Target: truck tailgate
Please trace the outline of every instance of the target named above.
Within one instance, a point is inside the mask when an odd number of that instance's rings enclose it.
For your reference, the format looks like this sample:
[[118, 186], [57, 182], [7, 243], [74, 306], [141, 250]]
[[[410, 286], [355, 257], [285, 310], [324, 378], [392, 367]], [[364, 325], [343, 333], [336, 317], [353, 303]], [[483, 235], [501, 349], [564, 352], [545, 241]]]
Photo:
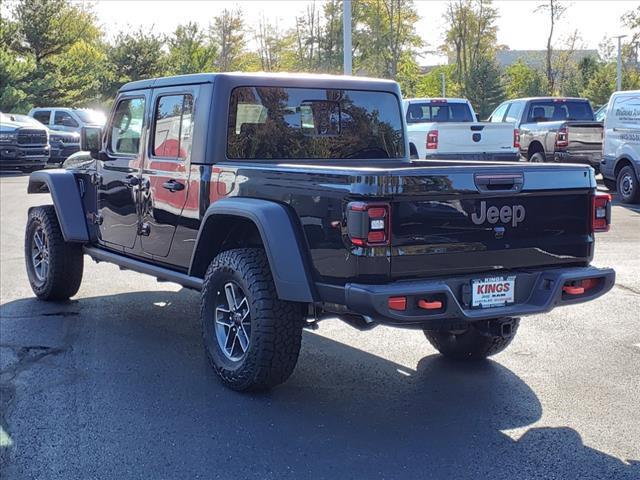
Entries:
[[456, 153], [482, 153], [486, 152], [497, 153], [504, 153], [513, 150], [515, 124], [506, 123], [442, 123], [437, 125], [438, 135], [438, 142], [437, 153], [441, 154]]
[[593, 151], [602, 149], [603, 127], [601, 122], [568, 122], [565, 124], [568, 134], [568, 151]]
[[391, 208], [391, 277], [395, 279], [519, 268], [588, 263], [592, 257], [593, 237], [591, 230], [591, 197], [596, 183], [589, 168], [576, 166], [527, 166], [518, 167], [493, 166], [470, 168], [448, 168], [440, 173], [437, 169], [408, 169], [391, 173], [391, 182], [395, 187]]

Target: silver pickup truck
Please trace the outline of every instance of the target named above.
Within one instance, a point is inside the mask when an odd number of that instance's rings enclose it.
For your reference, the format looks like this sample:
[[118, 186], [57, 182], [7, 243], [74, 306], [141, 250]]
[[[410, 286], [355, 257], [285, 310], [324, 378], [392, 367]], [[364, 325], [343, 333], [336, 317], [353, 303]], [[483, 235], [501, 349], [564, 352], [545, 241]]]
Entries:
[[538, 163], [549, 162], [586, 164], [594, 168], [598, 174], [602, 155], [602, 146], [603, 124], [595, 120], [592, 108], [588, 100], [579, 98], [543, 97], [510, 100], [497, 107], [490, 117], [490, 121], [500, 123], [505, 122], [514, 123], [519, 133], [520, 154], [529, 161]]

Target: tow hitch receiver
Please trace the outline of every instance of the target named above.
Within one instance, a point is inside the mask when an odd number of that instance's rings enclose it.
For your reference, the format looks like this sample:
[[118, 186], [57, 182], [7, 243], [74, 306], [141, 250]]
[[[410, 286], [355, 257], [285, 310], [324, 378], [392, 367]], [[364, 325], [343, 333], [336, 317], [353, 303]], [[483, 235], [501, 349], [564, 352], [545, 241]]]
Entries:
[[517, 318], [506, 317], [504, 318], [499, 318], [475, 322], [474, 326], [484, 335], [493, 336], [500, 336], [504, 338], [509, 338], [515, 335], [517, 330], [518, 325]]

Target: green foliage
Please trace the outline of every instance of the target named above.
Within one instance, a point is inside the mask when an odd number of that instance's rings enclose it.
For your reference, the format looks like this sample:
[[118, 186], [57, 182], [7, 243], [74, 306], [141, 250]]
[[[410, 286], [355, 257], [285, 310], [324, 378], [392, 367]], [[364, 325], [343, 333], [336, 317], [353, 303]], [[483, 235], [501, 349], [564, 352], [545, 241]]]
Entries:
[[459, 97], [462, 93], [461, 85], [455, 80], [456, 73], [455, 70], [455, 65], [445, 65], [436, 67], [431, 70], [426, 74], [421, 76], [416, 86], [416, 96], [421, 97], [442, 97], [442, 74], [445, 74], [445, 84], [446, 90], [445, 92], [447, 97]]
[[30, 58], [19, 58], [5, 47], [4, 44], [0, 48], [0, 110], [7, 112], [27, 112], [32, 106], [27, 92], [28, 82], [30, 77], [35, 69], [35, 63]]
[[457, 0], [449, 3], [444, 19], [447, 25], [444, 44], [442, 49], [454, 63], [456, 67], [456, 81], [461, 84], [467, 86], [473, 69], [477, 69], [486, 59], [494, 56], [497, 46], [497, 29], [496, 22], [498, 18], [497, 9], [493, 7], [491, 0]]
[[498, 104], [504, 100], [504, 91], [501, 82], [501, 74], [500, 69], [495, 60], [488, 58], [480, 58], [470, 72], [468, 81], [464, 91], [465, 96], [472, 104], [479, 118], [482, 119], [487, 118]]
[[[396, 78], [401, 69], [406, 73], [414, 71], [413, 77], [417, 76], [417, 64], [415, 60], [418, 48], [422, 47], [423, 43], [415, 28], [418, 17], [413, 0], [354, 0], [352, 4], [353, 12], [353, 23], [354, 64], [355, 70], [371, 76], [387, 78]], [[410, 80], [405, 76], [402, 81], [407, 82]]]
[[505, 69], [504, 75], [505, 93], [507, 99], [537, 96], [545, 95], [546, 89], [546, 80], [542, 72], [526, 65], [522, 60], [519, 60]]
[[204, 31], [195, 23], [190, 22], [185, 25], [179, 25], [167, 42], [169, 52], [167, 61], [168, 69], [168, 73], [176, 75], [212, 71], [216, 63], [218, 50], [217, 45], [211, 42]]
[[165, 74], [167, 66], [167, 55], [163, 49], [164, 43], [164, 37], [151, 33], [147, 33], [142, 28], [132, 33], [120, 33], [116, 39], [114, 45], [108, 49], [108, 55], [109, 63], [113, 69], [112, 79], [106, 88], [108, 97], [114, 96], [120, 86], [127, 82], [161, 76]]
[[215, 18], [210, 28], [210, 33], [212, 41], [216, 46], [219, 53], [216, 65], [216, 70], [221, 72], [230, 71], [237, 69], [238, 62], [245, 50], [245, 28], [242, 11], [239, 9], [231, 10], [225, 9], [220, 15]]

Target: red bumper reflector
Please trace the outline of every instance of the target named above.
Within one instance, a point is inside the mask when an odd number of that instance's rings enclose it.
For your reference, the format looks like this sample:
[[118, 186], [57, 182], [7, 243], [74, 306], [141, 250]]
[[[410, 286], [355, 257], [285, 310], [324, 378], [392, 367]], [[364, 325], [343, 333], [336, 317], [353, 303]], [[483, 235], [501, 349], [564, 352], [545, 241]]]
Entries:
[[580, 295], [584, 293], [585, 289], [584, 287], [578, 286], [569, 286], [565, 285], [564, 287], [563, 285], [563, 292], [569, 295]]
[[406, 310], [407, 301], [406, 297], [389, 297], [388, 300], [388, 305], [389, 309], [394, 310], [399, 310], [403, 311]]
[[422, 299], [418, 301], [418, 305], [421, 309], [432, 310], [437, 310], [442, 308], [443, 304], [441, 301], [429, 301]]

